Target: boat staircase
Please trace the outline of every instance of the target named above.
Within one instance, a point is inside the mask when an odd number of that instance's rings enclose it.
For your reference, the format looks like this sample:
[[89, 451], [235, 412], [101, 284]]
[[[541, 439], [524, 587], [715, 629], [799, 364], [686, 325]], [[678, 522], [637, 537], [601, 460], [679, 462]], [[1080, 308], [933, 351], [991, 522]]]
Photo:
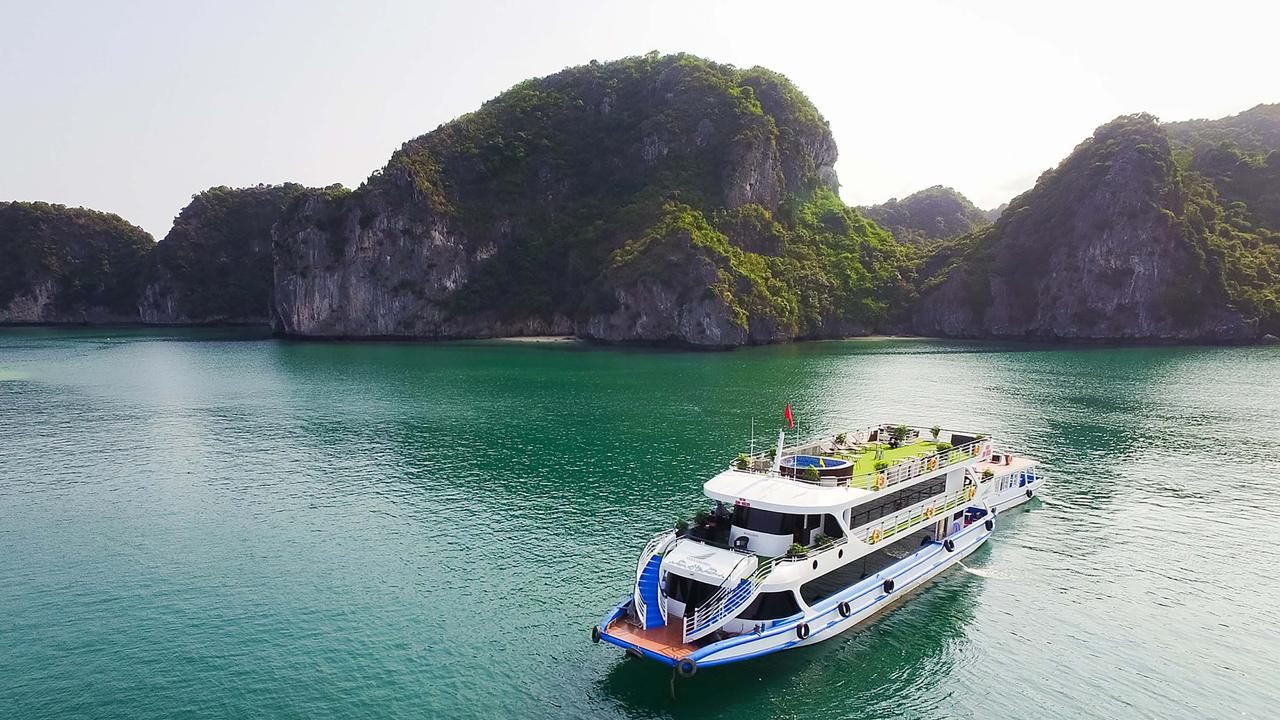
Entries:
[[633, 604], [637, 621], [641, 628], [646, 629], [662, 628], [666, 625], [667, 611], [660, 585], [661, 577], [661, 566], [664, 554], [677, 537], [674, 531], [668, 531], [657, 536], [648, 543], [641, 554], [637, 566], [635, 587], [633, 593]]
[[[686, 614], [683, 624], [683, 642], [690, 643], [714, 632], [735, 617], [757, 597], [761, 586], [772, 571], [776, 563], [776, 558], [761, 561], [757, 556], [751, 555], [743, 558], [714, 594], [692, 612]], [[757, 567], [744, 577], [738, 569], [750, 561], [755, 561]]]

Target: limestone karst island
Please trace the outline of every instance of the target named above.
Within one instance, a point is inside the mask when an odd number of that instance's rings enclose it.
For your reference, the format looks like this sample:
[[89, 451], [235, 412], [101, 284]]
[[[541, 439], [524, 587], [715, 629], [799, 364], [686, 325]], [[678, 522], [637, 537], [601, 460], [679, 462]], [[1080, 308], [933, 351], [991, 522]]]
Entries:
[[1255, 342], [1280, 329], [1280, 105], [1260, 105], [1226, 118], [1165, 123], [1141, 112], [1106, 121], [1027, 191], [987, 213], [950, 188], [935, 187], [873, 207], [850, 208], [838, 196], [837, 145], [821, 112], [790, 80], [765, 68], [741, 69], [691, 55], [651, 55], [591, 63], [518, 84], [472, 112], [408, 141], [357, 188], [296, 186], [214, 187], [196, 194], [161, 241], [108, 211], [20, 201], [0, 205], [0, 322], [38, 324], [261, 324], [287, 336], [327, 338], [472, 338], [561, 334], [610, 343], [640, 342], [711, 348], [873, 334], [1106, 341]]

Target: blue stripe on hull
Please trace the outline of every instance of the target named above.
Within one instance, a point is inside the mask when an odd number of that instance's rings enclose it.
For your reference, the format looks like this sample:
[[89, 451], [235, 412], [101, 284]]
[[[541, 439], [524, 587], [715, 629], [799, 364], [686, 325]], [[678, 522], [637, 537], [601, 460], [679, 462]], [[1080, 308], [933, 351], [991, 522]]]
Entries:
[[[923, 575], [927, 575], [936, 567], [974, 551], [992, 534], [988, 532], [959, 554], [947, 553], [940, 544], [934, 544], [905, 558], [890, 568], [890, 574], [874, 576], [874, 583], [869, 587], [851, 594], [833, 596], [824, 600], [814, 608], [826, 607], [812, 617], [794, 616], [758, 635], [739, 636], [702, 648], [689, 656], [701, 667], [711, 667], [756, 658], [791, 648], [804, 642], [797, 638], [785, 643], [743, 655], [721, 659], [710, 657], [731, 648], [787, 633], [793, 633], [801, 621], [811, 624], [810, 640], [816, 642], [825, 638], [814, 638], [830, 628], [847, 620], [837, 614], [840, 601], [854, 602], [880, 590], [873, 598], [852, 610], [850, 617], [855, 617], [879, 604], [898, 599], [893, 595], [881, 591], [884, 578], [891, 577], [897, 583], [905, 585], [900, 579], [940, 553], [948, 558], [928, 569]], [[816, 628], [811, 625], [834, 613], [837, 617]], [[969, 531], [982, 529], [982, 525], [976, 524], [956, 537], [967, 535]], [[875, 616], [873, 612], [857, 622], [864, 622]], [[855, 585], [845, 592], [854, 591]]]

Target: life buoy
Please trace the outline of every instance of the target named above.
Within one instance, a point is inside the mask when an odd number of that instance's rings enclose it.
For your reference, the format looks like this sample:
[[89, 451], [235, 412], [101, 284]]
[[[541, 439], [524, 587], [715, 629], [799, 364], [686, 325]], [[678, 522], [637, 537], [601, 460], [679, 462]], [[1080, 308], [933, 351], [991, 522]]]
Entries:
[[937, 469], [938, 463], [938, 459], [936, 455], [929, 458], [928, 465], [928, 469], [931, 471]]
[[892, 593], [895, 587], [894, 579], [890, 578], [884, 581], [883, 586], [883, 590], [886, 595]]
[[591, 636], [592, 642], [598, 644], [601, 640], [601, 632], [599, 626], [593, 626], [591, 629]]
[[949, 539], [944, 540], [943, 547], [948, 552], [953, 552], [955, 548], [954, 543], [951, 539], [947, 538]]
[[852, 610], [850, 604], [845, 601], [841, 601], [838, 606], [838, 611], [841, 617], [848, 618], [852, 614]]
[[924, 509], [923, 514], [924, 519], [928, 519], [932, 517], [934, 513], [934, 509], [933, 506], [929, 506]]
[[875, 528], [871, 533], [868, 540], [869, 544], [876, 544], [881, 539], [882, 535], [880, 528]]
[[801, 623], [796, 629], [797, 637], [801, 640], [807, 639], [810, 635], [810, 631], [809, 626], [805, 623]]
[[884, 488], [886, 484], [886, 478], [885, 473], [881, 472], [876, 474], [875, 482], [874, 483], [875, 489], [879, 490]]
[[1031, 488], [1027, 488], [1025, 492], [1025, 494], [1028, 499], [1032, 498], [1034, 494], [1032, 489]]
[[975, 497], [976, 493], [976, 486], [969, 486], [967, 494], [967, 498], [971, 500]]
[[686, 678], [691, 677], [697, 672], [697, 662], [689, 658], [684, 658], [677, 663], [676, 668], [679, 675]]

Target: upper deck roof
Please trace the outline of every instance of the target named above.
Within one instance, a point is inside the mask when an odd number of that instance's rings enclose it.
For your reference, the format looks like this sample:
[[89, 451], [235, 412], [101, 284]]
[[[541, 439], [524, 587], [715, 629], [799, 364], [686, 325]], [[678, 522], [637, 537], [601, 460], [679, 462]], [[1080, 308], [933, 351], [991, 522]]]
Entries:
[[875, 491], [850, 487], [830, 487], [800, 482], [782, 476], [759, 474], [730, 469], [715, 476], [704, 484], [704, 493], [710, 498], [731, 504], [740, 499], [750, 503], [752, 507], [779, 512], [819, 514], [826, 512], [836, 513], [868, 496]]

